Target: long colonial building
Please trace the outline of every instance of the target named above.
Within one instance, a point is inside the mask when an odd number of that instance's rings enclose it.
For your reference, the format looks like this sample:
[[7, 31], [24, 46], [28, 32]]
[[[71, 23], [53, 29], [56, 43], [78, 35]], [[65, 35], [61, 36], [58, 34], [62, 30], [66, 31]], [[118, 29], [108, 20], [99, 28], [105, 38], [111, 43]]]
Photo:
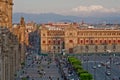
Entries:
[[40, 27], [41, 37], [41, 47], [42, 53], [60, 53], [64, 51], [66, 53], [84, 53], [95, 53], [112, 52], [120, 52], [120, 30], [116, 28], [112, 29], [114, 28], [105, 29], [107, 28], [96, 28], [90, 27], [84, 28], [77, 24], [61, 23], [60, 24], [56, 23], [57, 24], [48, 24], [42, 25], [41, 29]]

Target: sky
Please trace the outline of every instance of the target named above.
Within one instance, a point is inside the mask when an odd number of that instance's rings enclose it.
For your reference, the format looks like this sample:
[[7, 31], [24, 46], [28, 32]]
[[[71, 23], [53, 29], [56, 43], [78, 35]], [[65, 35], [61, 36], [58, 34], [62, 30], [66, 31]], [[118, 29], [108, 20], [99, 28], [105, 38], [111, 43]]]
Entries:
[[89, 15], [87, 16], [93, 15], [91, 16], [98, 15], [109, 14], [120, 15], [120, 0], [14, 0], [13, 12], [16, 13], [16, 12], [25, 13], [38, 13], [36, 14], [43, 13], [55, 13], [65, 15], [82, 15], [84, 16]]

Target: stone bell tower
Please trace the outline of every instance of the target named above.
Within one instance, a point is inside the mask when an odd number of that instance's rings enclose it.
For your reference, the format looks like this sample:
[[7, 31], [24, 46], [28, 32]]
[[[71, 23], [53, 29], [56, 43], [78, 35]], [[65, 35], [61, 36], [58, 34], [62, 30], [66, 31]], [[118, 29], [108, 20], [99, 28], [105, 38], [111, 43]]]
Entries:
[[6, 27], [10, 29], [11, 27], [12, 29], [12, 12], [13, 0], [0, 0], [0, 27]]
[[26, 48], [25, 43], [25, 24], [24, 17], [21, 17], [20, 23], [19, 34], [19, 39], [21, 46], [21, 62], [22, 64], [25, 60], [25, 52]]

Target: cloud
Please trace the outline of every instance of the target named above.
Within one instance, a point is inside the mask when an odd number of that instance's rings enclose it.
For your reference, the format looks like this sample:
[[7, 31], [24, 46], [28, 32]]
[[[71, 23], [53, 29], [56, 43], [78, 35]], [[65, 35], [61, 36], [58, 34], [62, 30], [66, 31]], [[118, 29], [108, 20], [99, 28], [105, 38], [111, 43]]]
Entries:
[[72, 9], [72, 11], [77, 12], [99, 12], [112, 13], [119, 12], [120, 10], [119, 9], [111, 8], [107, 8], [101, 5], [91, 5], [89, 6], [80, 6]]

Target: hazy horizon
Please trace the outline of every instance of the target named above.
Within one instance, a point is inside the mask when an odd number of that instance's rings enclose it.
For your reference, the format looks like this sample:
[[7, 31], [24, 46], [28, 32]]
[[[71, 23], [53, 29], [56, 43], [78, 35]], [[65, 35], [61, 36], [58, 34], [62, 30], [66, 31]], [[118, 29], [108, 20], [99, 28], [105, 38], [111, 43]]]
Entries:
[[14, 0], [13, 13], [32, 13], [36, 14], [47, 13], [54, 13], [64, 15], [82, 16], [96, 16], [111, 15], [112, 13], [113, 17], [115, 15], [120, 15], [120, 4], [119, 6], [120, 0], [115, 0], [117, 1], [113, 0], [74, 0], [76, 1], [72, 0], [49, 0], [51, 1], [45, 0], [29, 0], [31, 1], [23, 0]]

